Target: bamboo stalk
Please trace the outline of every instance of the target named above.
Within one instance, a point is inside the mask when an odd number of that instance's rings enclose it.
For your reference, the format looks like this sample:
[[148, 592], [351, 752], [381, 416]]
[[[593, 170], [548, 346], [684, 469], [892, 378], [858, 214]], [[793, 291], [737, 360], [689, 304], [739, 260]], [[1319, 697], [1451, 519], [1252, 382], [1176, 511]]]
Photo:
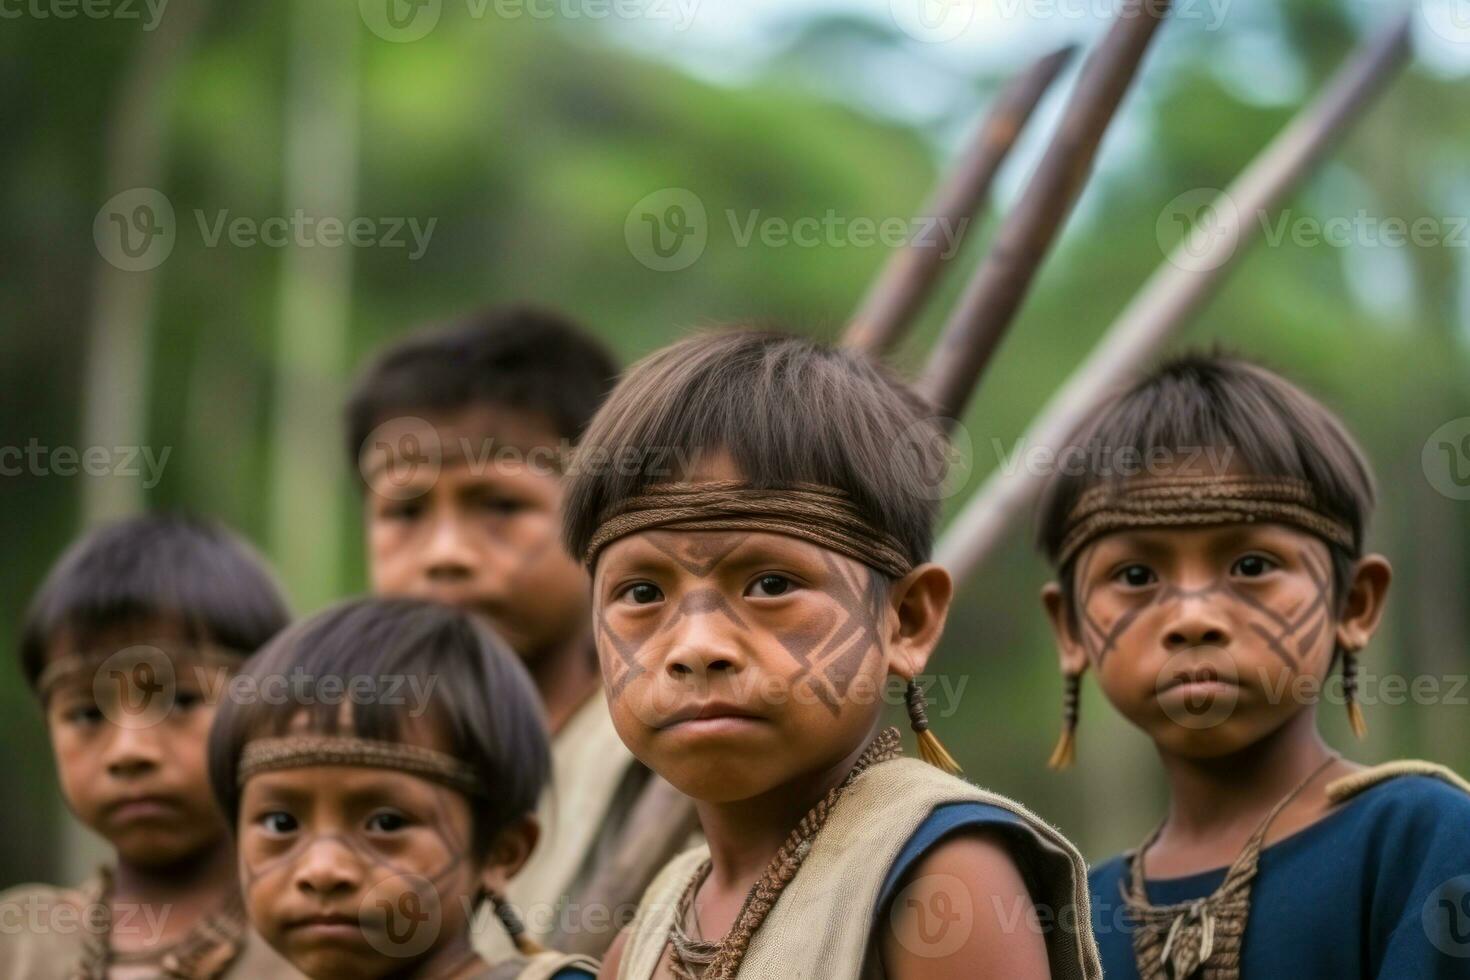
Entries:
[[1075, 52], [1075, 45], [1068, 45], [1037, 60], [1003, 87], [963, 154], [926, 203], [920, 216], [941, 228], [954, 230], [948, 254], [936, 238], [921, 242], [917, 236], [889, 258], [848, 325], [843, 345], [880, 357], [897, 344], [924, 306], [947, 261], [958, 251], [958, 245], [987, 199], [993, 180], [1040, 101]]
[[959, 419], [985, 368], [1023, 302], [1040, 265], [1087, 180], [1103, 134], [1136, 73], [1152, 37], [1169, 10], [1169, 0], [1127, 0], [1109, 32], [1085, 64], [1052, 142], [1013, 212], [1005, 219], [994, 245], [976, 271], [946, 325], [916, 388], [944, 419]]
[[[1201, 238], [1186, 236], [1123, 311], [1094, 350], [1048, 402], [1023, 437], [1022, 446], [1058, 449], [1109, 395], [1135, 375], [1144, 363], [1178, 331], [1227, 276], [1261, 223], [1255, 218], [1273, 209], [1296, 186], [1408, 59], [1411, 17], [1406, 14], [1363, 44], [1314, 100], [1300, 112], [1212, 204], [1217, 223], [1201, 249]], [[1045, 475], [1018, 468], [994, 471], [940, 539], [935, 557], [959, 580], [969, 575], [993, 553], [1007, 528], [1015, 525], [1044, 482]]]

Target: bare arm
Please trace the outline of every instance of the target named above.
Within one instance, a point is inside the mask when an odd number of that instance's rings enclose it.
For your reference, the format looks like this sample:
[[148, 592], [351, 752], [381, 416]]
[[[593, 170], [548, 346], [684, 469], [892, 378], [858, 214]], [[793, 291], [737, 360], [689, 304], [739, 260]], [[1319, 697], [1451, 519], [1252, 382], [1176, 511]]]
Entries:
[[880, 926], [880, 947], [885, 974], [891, 980], [1048, 980], [1051, 976], [1044, 939], [1039, 927], [1035, 906], [1017, 867], [997, 837], [982, 831], [945, 840], [929, 852], [904, 877], [891, 907]]
[[629, 936], [629, 929], [625, 927], [619, 933], [603, 958], [601, 968], [598, 974], [598, 980], [616, 980], [620, 966], [621, 957]]

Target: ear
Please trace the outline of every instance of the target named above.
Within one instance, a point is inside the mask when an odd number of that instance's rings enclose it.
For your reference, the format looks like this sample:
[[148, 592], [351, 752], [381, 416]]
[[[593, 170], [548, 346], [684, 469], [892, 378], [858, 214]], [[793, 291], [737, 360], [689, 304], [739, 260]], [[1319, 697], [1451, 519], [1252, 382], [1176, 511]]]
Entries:
[[922, 671], [942, 635], [953, 596], [953, 581], [947, 570], [940, 565], [930, 562], [917, 567], [892, 585], [890, 591], [890, 607], [893, 614], [887, 617], [887, 644], [889, 652], [889, 672], [907, 681]]
[[532, 854], [540, 836], [539, 823], [535, 817], [528, 814], [501, 831], [492, 844], [482, 867], [480, 877], [481, 884], [492, 893], [503, 896], [508, 883], [521, 869]]
[[1342, 603], [1336, 629], [1338, 645], [1344, 649], [1355, 652], [1366, 647], [1377, 629], [1384, 611], [1388, 589], [1392, 578], [1392, 569], [1386, 558], [1378, 554], [1370, 554], [1358, 559]]
[[1043, 586], [1040, 597], [1055, 638], [1059, 659], [1059, 666], [1063, 675], [1081, 675], [1085, 673], [1090, 663], [1085, 649], [1075, 631], [1067, 600], [1059, 582], [1051, 581]]

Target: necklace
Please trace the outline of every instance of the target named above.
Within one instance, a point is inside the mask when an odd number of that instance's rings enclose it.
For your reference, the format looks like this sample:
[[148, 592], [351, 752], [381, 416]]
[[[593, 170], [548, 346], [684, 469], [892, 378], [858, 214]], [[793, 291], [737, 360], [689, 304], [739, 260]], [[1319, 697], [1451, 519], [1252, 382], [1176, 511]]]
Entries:
[[243, 902], [238, 893], [234, 893], [216, 910], [199, 921], [183, 938], [167, 947], [139, 954], [115, 954], [110, 945], [114, 883], [111, 869], [102, 867], [94, 881], [85, 892], [86, 908], [93, 910], [89, 915], [89, 927], [84, 931], [82, 956], [73, 980], [106, 980], [111, 965], [115, 962], [157, 962], [162, 977], [180, 980], [212, 980], [224, 973], [241, 952], [248, 928]]
[[774, 906], [782, 890], [795, 876], [840, 797], [857, 776], [873, 765], [901, 756], [901, 741], [897, 728], [889, 727], [881, 731], [868, 746], [842, 781], [828, 792], [802, 819], [789, 835], [761, 877], [748, 892], [730, 932], [716, 942], [686, 934], [685, 923], [692, 922], [698, 934], [697, 917], [692, 915], [694, 897], [713, 867], [709, 859], [705, 860], [687, 885], [679, 901], [669, 939], [672, 970], [682, 980], [733, 980], [753, 938]]
[[1333, 753], [1273, 807], [1248, 840], [1218, 888], [1206, 898], [1165, 906], [1154, 906], [1148, 903], [1145, 884], [1144, 855], [1163, 829], [1161, 823], [1132, 855], [1130, 877], [1122, 892], [1129, 916], [1134, 925], [1133, 940], [1135, 960], [1142, 980], [1183, 980], [1200, 974], [1207, 980], [1238, 980], [1243, 936], [1250, 908], [1250, 895], [1267, 830], [1278, 814], [1339, 757]]

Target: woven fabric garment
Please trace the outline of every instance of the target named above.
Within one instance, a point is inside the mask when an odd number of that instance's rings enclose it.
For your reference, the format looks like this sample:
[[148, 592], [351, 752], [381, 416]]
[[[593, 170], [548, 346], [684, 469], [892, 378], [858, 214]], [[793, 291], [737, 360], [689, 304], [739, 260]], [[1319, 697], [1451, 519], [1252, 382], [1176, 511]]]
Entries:
[[[886, 875], [912, 834], [937, 807], [960, 802], [982, 802], [1016, 814], [1024, 828], [1024, 853], [1015, 855], [1033, 874], [1038, 892], [1032, 897], [1063, 925], [1045, 933], [1052, 975], [1057, 980], [1096, 980], [1102, 975], [1090, 929], [1085, 864], [1065, 837], [1017, 803], [981, 789], [918, 760], [902, 758], [876, 764], [856, 778], [843, 795], [801, 865], [750, 944], [738, 976], [754, 980], [864, 980], [875, 975], [868, 958], [880, 894]], [[709, 855], [703, 846], [678, 857], [666, 867], [644, 895], [619, 966], [619, 980], [650, 980], [667, 944], [679, 900], [692, 877]]]
[[467, 764], [445, 753], [410, 743], [383, 741], [347, 736], [300, 734], [250, 741], [242, 751], [236, 779], [242, 788], [251, 777], [263, 773], [287, 769], [320, 766], [349, 766], [400, 771], [439, 783], [470, 796], [482, 796], [489, 790], [480, 784], [478, 773]]
[[545, 952], [531, 957], [517, 956], [501, 962], [481, 975], [481, 980], [554, 980], [565, 971], [580, 970], [595, 976], [599, 968], [598, 962], [587, 957]]

